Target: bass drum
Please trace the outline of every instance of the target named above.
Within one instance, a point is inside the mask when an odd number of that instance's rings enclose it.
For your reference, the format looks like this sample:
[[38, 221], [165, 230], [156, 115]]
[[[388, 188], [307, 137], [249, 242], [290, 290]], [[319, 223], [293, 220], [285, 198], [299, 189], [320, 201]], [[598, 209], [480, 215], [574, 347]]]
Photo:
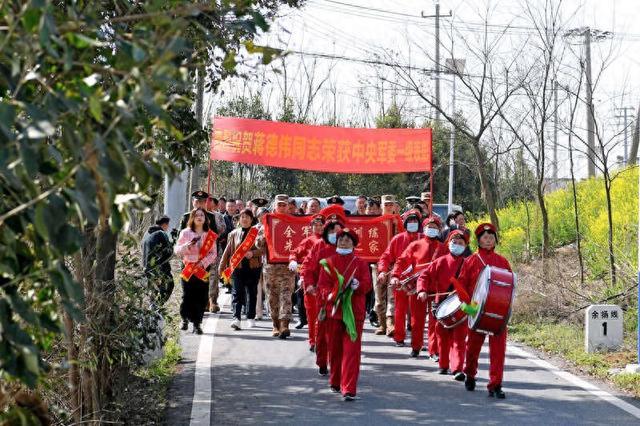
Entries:
[[486, 266], [480, 275], [477, 281], [471, 301], [478, 305], [478, 309], [476, 315], [468, 317], [469, 328], [475, 331], [492, 335], [498, 334], [504, 330], [510, 318], [512, 306], [515, 296], [515, 289], [517, 278], [516, 274], [505, 269], [491, 266]]
[[467, 315], [460, 309], [461, 303], [457, 294], [450, 295], [439, 304], [434, 315], [438, 321], [446, 328], [449, 329], [454, 328], [462, 323], [467, 319]]

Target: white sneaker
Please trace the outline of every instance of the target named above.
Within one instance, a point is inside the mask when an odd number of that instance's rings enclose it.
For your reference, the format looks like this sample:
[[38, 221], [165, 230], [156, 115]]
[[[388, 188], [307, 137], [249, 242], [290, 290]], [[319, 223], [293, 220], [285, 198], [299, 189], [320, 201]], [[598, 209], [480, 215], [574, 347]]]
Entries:
[[248, 319], [247, 322], [247, 328], [250, 329], [255, 327], [255, 321], [252, 319]]
[[241, 325], [240, 320], [236, 319], [234, 319], [230, 325], [232, 329], [237, 330], [241, 330]]

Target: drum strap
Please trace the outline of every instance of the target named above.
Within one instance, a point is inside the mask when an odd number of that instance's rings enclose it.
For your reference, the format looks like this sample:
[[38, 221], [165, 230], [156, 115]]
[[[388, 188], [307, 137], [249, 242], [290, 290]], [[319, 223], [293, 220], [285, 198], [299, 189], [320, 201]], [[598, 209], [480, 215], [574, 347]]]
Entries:
[[[455, 274], [455, 279], [458, 279], [463, 265], [464, 263], [464, 258], [463, 258], [459, 265]], [[447, 290], [447, 292], [452, 292], [454, 289], [453, 283], [451, 283]]]
[[486, 262], [483, 259], [481, 255], [477, 252], [476, 253], [477, 257], [479, 258], [485, 267], [487, 266]]

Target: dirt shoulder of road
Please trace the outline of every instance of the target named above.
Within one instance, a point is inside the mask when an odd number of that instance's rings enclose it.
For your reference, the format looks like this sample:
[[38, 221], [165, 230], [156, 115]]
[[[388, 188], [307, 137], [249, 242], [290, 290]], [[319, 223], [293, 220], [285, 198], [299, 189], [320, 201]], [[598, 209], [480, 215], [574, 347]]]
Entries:
[[571, 246], [556, 251], [554, 257], [545, 261], [535, 260], [529, 263], [516, 265], [515, 269], [518, 274], [517, 295], [513, 310], [513, 316], [509, 329], [510, 340], [521, 343], [557, 360], [561, 360], [564, 367], [580, 375], [585, 375], [603, 381], [617, 390], [636, 398], [640, 398], [640, 374], [624, 373], [625, 365], [637, 362], [636, 309], [632, 295], [607, 302], [621, 305], [625, 313], [624, 342], [618, 350], [605, 353], [587, 353], [584, 349], [584, 307], [598, 300], [605, 291], [606, 282], [596, 280], [581, 284], [576, 252]]

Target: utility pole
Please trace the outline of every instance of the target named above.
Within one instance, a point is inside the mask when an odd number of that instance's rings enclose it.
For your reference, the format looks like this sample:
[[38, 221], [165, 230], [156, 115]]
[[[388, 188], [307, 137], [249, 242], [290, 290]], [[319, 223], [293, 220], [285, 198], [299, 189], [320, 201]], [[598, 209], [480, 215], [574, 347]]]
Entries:
[[624, 146], [623, 162], [624, 166], [628, 164], [628, 133], [629, 123], [628, 118], [632, 117], [632, 115], [628, 115], [628, 111], [634, 111], [634, 107], [627, 106], [626, 107], [616, 108], [616, 111], [622, 111], [622, 114], [616, 116], [616, 118], [622, 118], [624, 125], [624, 141], [623, 148]]
[[554, 183], [557, 189], [558, 181], [558, 83], [555, 79], [553, 83], [554, 97], [554, 134], [553, 157], [553, 175]]
[[594, 109], [592, 95], [593, 95], [591, 61], [591, 32], [588, 27], [584, 33], [585, 55], [586, 89], [587, 91], [586, 97], [587, 103], [587, 132], [588, 154], [588, 176], [591, 177], [595, 176], [595, 163], [593, 158], [595, 150], [594, 119]]
[[592, 96], [593, 92], [591, 65], [591, 41], [601, 41], [614, 35], [609, 31], [602, 31], [588, 27], [581, 27], [565, 31], [564, 38], [583, 37], [582, 43], [585, 47], [585, 63], [586, 85], [587, 129], [587, 137], [588, 177], [595, 177], [595, 163], [594, 159], [595, 151], [595, 127], [594, 108]]
[[[451, 214], [453, 210], [454, 169], [454, 148], [456, 136], [456, 128], [452, 123], [451, 127], [450, 134], [449, 172], [448, 193], [448, 213]], [[456, 78], [455, 73], [452, 77], [452, 117], [455, 117], [456, 99]]]
[[437, 107], [435, 113], [436, 122], [439, 122], [440, 118], [440, 47], [440, 17], [452, 17], [451, 9], [448, 15], [440, 15], [440, 7], [439, 0], [434, 0], [435, 4], [435, 15], [425, 15], [423, 11], [421, 14], [422, 18], [435, 18], [435, 65], [434, 69], [435, 87], [435, 103]]
[[[164, 214], [171, 218], [170, 226], [178, 227], [182, 215], [190, 206], [191, 194], [194, 188], [198, 183], [198, 167], [184, 170], [172, 180], [166, 174], [164, 181]], [[204, 74], [204, 68], [198, 68], [196, 78], [196, 95], [195, 112], [197, 120], [202, 127], [203, 122], [203, 116]]]
[[637, 284], [638, 282], [637, 299], [637, 331], [636, 329], [637, 337], [637, 356], [635, 364], [627, 364], [625, 371], [631, 373], [640, 373], [640, 171], [638, 174], [638, 233], [637, 237], [638, 251]]
[[[436, 105], [440, 108], [440, 74], [439, 76], [440, 68], [440, 7], [439, 0], [435, 0], [435, 22], [436, 26], [435, 33], [435, 77], [436, 75], [435, 87]], [[440, 113], [438, 109], [436, 109], [436, 121], [439, 122], [440, 118]]]
[[[453, 212], [454, 171], [454, 149], [456, 137], [456, 130], [455, 125], [451, 123], [450, 137], [449, 164], [448, 200], [448, 213]], [[465, 59], [451, 59], [446, 59], [446, 66], [447, 72], [452, 76], [452, 100], [451, 117], [455, 119], [456, 109], [456, 77], [463, 72], [465, 64]]]

